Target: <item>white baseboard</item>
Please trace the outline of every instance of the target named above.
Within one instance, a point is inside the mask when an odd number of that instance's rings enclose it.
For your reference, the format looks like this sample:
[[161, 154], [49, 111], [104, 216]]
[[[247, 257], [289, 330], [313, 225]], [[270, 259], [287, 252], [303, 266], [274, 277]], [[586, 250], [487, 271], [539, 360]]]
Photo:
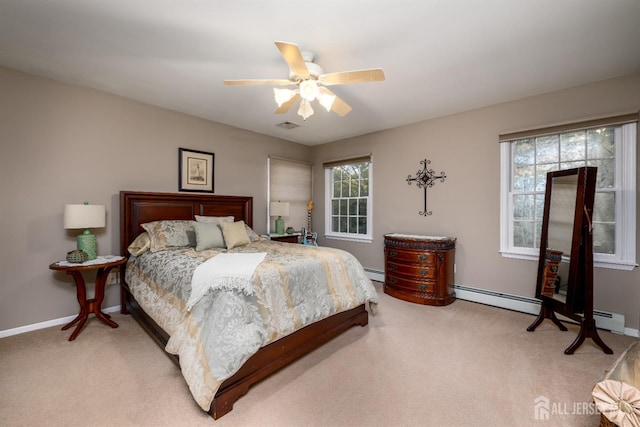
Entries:
[[[540, 311], [540, 301], [536, 299], [482, 289], [459, 285], [455, 285], [456, 297], [460, 299], [484, 304], [506, 309], [537, 315]], [[594, 317], [598, 328], [604, 329], [616, 333], [636, 337], [640, 337], [638, 329], [625, 328], [625, 319], [623, 314], [606, 312], [598, 310], [594, 310]], [[384, 282], [384, 272], [382, 271], [364, 268], [370, 279], [373, 280]], [[574, 321], [558, 314], [560, 320], [572, 322]]]
[[[4, 338], [9, 336], [16, 335], [37, 330], [51, 327], [66, 324], [72, 321], [78, 314], [56, 319], [55, 319], [34, 324], [15, 328], [2, 331], [0, 331], [0, 338]], [[120, 310], [120, 305], [102, 309], [103, 312], [108, 313], [116, 312]]]
[[624, 335], [635, 337], [640, 337], [640, 332], [638, 329], [626, 328], [624, 330]]

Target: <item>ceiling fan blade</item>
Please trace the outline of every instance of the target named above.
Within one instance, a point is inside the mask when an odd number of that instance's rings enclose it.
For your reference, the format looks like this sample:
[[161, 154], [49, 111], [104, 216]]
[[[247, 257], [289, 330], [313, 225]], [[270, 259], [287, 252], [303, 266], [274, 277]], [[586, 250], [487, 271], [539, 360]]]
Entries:
[[295, 94], [290, 100], [284, 103], [273, 112], [276, 114], [283, 114], [287, 112], [300, 98], [300, 94]]
[[297, 45], [291, 43], [285, 42], [275, 42], [276, 46], [277, 46], [292, 72], [299, 77], [304, 80], [309, 78], [309, 72], [301, 53]]
[[293, 84], [291, 81], [283, 79], [246, 79], [244, 80], [224, 80], [224, 85], [236, 86], [259, 85], [289, 85]]
[[374, 69], [370, 69], [350, 71], [331, 73], [320, 75], [318, 79], [322, 84], [329, 85], [349, 84], [353, 83], [372, 82], [381, 81], [385, 80], [385, 76], [383, 70], [379, 68]]
[[337, 96], [333, 103], [331, 109], [336, 113], [341, 116], [344, 116], [350, 112], [351, 112], [352, 108], [351, 106], [350, 106], [340, 98], [338, 97]]
[[341, 116], [344, 116], [350, 112], [353, 108], [327, 88], [325, 87], [320, 87], [320, 91], [324, 93], [335, 97], [335, 98], [331, 106], [331, 110]]

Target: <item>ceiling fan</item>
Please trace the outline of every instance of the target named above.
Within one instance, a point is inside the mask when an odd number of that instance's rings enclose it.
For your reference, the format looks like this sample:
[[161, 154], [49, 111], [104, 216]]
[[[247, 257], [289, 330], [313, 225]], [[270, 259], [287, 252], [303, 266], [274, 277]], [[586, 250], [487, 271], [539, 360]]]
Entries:
[[356, 83], [381, 81], [385, 79], [383, 70], [379, 68], [331, 73], [324, 73], [321, 67], [313, 62], [314, 58], [313, 54], [308, 52], [301, 52], [296, 44], [275, 41], [275, 43], [290, 68], [289, 79], [261, 79], [225, 80], [223, 84], [234, 86], [259, 85], [274, 85], [279, 86], [296, 85], [296, 89], [284, 89], [274, 88], [275, 99], [278, 106], [274, 113], [279, 114], [285, 113], [301, 98], [298, 114], [305, 120], [314, 113], [310, 102], [317, 100], [328, 111], [333, 111], [342, 117], [347, 114], [353, 109], [348, 104], [334, 94], [327, 86]]

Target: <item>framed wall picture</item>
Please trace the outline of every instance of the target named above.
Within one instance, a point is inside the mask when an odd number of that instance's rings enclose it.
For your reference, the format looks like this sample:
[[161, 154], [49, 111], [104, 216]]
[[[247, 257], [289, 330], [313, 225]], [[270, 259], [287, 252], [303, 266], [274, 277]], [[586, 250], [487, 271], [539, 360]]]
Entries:
[[214, 166], [215, 154], [202, 151], [179, 148], [179, 191], [206, 192], [214, 192]]

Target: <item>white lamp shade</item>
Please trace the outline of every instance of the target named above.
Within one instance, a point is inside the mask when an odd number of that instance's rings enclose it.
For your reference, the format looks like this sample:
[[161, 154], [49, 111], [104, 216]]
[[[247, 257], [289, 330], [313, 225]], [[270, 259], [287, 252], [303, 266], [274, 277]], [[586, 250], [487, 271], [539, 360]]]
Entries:
[[104, 205], [74, 204], [64, 205], [64, 229], [76, 229], [99, 228], [105, 227], [106, 223], [106, 210]]
[[298, 112], [298, 116], [299, 114], [305, 120], [309, 117], [314, 114], [313, 108], [311, 106], [310, 102], [306, 99], [302, 99], [300, 105]]
[[327, 111], [331, 111], [331, 107], [336, 99], [336, 96], [321, 92], [322, 93], [319, 93], [317, 97], [318, 101]]
[[270, 205], [270, 216], [281, 216], [288, 217], [289, 215], [289, 203], [287, 202], [271, 202]]
[[291, 100], [298, 92], [297, 90], [285, 89], [274, 88], [274, 94], [277, 105], [280, 107], [285, 103]]

